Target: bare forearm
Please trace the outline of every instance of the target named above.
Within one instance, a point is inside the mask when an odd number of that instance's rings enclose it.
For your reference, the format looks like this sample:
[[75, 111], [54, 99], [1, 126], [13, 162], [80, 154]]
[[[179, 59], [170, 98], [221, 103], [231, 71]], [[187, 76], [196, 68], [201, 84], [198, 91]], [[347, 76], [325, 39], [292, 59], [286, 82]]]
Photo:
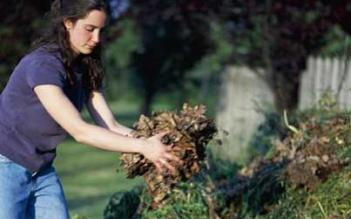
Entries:
[[116, 133], [127, 136], [131, 136], [130, 135], [133, 130], [127, 127], [122, 125], [117, 122], [113, 123], [115, 124], [114, 126], [110, 128], [110, 130]]
[[105, 150], [111, 151], [122, 152], [132, 152], [141, 153], [143, 148], [145, 145], [145, 141], [141, 139], [138, 139], [124, 136], [121, 134], [116, 133], [110, 130], [89, 124], [85, 124], [75, 136], [73, 136], [78, 142], [92, 146], [98, 148]]
[[[157, 169], [161, 171], [163, 166], [172, 169], [167, 160], [176, 160], [176, 158], [170, 153], [171, 147], [163, 144], [161, 140], [166, 133], [160, 133], [146, 139], [139, 139], [125, 136], [114, 132], [108, 129], [107, 127], [113, 127], [114, 121], [113, 115], [107, 106], [101, 94], [97, 93], [97, 101], [101, 104], [95, 103], [98, 109], [93, 112], [103, 116], [96, 116], [98, 121], [102, 123], [105, 128], [89, 124], [82, 119], [79, 112], [59, 86], [49, 84], [39, 85], [33, 89], [46, 110], [55, 121], [73, 137], [79, 142], [106, 150], [118, 152], [134, 152], [143, 154], [145, 158], [154, 163]], [[121, 133], [130, 132], [124, 129]]]

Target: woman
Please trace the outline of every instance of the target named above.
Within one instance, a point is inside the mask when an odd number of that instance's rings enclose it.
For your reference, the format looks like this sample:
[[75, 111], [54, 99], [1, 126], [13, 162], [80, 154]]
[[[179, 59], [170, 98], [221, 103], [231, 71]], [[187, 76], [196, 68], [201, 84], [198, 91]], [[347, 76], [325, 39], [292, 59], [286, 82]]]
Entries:
[[[16, 67], [0, 97], [0, 219], [24, 219], [36, 218], [65, 219], [69, 217], [65, 199], [61, 185], [52, 164], [56, 154], [56, 146], [69, 134], [78, 142], [111, 151], [140, 153], [155, 164], [158, 170], [166, 168], [174, 170], [169, 161], [178, 161], [176, 157], [172, 156], [169, 152], [171, 146], [163, 145], [160, 140], [165, 132], [147, 139], [138, 139], [129, 137], [130, 129], [116, 122], [101, 92], [102, 88], [102, 68], [100, 58], [100, 34], [106, 23], [106, 10], [103, 0], [55, 0], [52, 5], [51, 12], [51, 30], [37, 41], [35, 49], [24, 57]], [[89, 124], [82, 119], [79, 113], [84, 102], [97, 125]]]

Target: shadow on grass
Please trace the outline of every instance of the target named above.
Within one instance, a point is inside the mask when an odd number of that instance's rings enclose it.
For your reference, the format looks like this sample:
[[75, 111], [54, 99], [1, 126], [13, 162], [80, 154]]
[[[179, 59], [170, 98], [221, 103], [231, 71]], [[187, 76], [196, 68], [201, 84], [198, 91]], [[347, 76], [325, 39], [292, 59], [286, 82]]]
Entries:
[[285, 187], [282, 181], [282, 174], [287, 164], [286, 160], [279, 162], [263, 162], [257, 163], [257, 166], [253, 167], [248, 167], [245, 172], [253, 172], [244, 175], [238, 174], [231, 179], [219, 186], [218, 190], [221, 195], [225, 198], [226, 206], [229, 210], [230, 218], [236, 218], [240, 219], [249, 218], [255, 218], [266, 214], [270, 212], [272, 206], [276, 205], [285, 192]]
[[247, 188], [243, 196], [244, 206], [242, 213], [245, 213], [242, 215], [249, 215], [253, 217], [260, 215], [264, 215], [270, 211], [270, 207], [277, 203], [285, 191], [284, 185], [282, 183], [282, 174], [287, 164], [286, 160], [281, 162], [273, 162], [262, 165], [254, 174], [249, 181]]

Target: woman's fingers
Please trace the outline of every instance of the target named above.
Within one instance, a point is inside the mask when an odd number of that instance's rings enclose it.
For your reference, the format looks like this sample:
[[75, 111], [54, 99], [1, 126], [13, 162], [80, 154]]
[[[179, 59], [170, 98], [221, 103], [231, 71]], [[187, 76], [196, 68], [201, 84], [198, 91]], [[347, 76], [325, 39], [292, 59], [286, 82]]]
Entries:
[[159, 161], [160, 163], [174, 174], [176, 173], [176, 168], [175, 170], [174, 166], [170, 165], [169, 162], [164, 159], [160, 159]]
[[176, 174], [176, 170], [175, 165], [172, 165], [171, 162], [175, 162], [180, 165], [184, 164], [183, 163], [178, 157], [174, 155], [169, 153], [165, 153], [163, 156], [163, 158], [158, 159], [155, 163], [155, 165], [157, 169], [158, 173], [160, 173], [167, 170], [165, 169], [168, 169], [172, 174]]
[[169, 153], [165, 153], [164, 157], [171, 161], [173, 161], [179, 164], [182, 164], [182, 160], [178, 158], [178, 157], [174, 155]]
[[[160, 147], [156, 150], [155, 151], [154, 155], [159, 154], [155, 157], [154, 162], [155, 166], [159, 174], [167, 169], [173, 173], [174, 174], [176, 173], [176, 169], [173, 164], [172, 166], [171, 163], [177, 165], [177, 164], [181, 165], [183, 164], [181, 160], [176, 156], [171, 153], [170, 153], [173, 149], [174, 148], [174, 144], [166, 145], [162, 144], [160, 141], [164, 136], [170, 133], [170, 131], [164, 131], [162, 132], [157, 134], [150, 138], [151, 142], [153, 142]], [[157, 154], [156, 152], [157, 150], [158, 150]]]
[[173, 144], [169, 144], [171, 145], [166, 145], [165, 148], [166, 148], [166, 152], [171, 152], [173, 149]]
[[162, 132], [161, 132], [155, 135], [156, 137], [161, 138], [170, 133], [170, 131], [164, 131]]
[[175, 148], [174, 145], [175, 144], [170, 144], [172, 145], [167, 146], [167, 150], [172, 151], [178, 152], [183, 150], [185, 150], [181, 148], [176, 146]]
[[154, 164], [159, 175], [160, 174], [162, 173], [162, 169], [161, 165], [159, 161], [155, 161], [157, 162], [154, 162]]
[[165, 131], [161, 132], [153, 136], [154, 137], [159, 140], [161, 141], [162, 138], [167, 135], [171, 133], [171, 131]]

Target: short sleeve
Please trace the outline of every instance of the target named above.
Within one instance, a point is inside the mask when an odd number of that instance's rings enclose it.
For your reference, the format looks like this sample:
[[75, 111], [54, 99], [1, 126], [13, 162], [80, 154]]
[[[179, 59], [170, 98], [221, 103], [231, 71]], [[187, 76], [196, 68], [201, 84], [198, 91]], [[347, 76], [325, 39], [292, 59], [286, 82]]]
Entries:
[[36, 57], [36, 59], [32, 59], [28, 64], [28, 66], [26, 66], [26, 78], [29, 85], [33, 90], [37, 85], [49, 84], [56, 85], [62, 88], [64, 87], [65, 83], [65, 77], [64, 68], [60, 61], [56, 59], [53, 57], [48, 57], [45, 56], [41, 57]]

